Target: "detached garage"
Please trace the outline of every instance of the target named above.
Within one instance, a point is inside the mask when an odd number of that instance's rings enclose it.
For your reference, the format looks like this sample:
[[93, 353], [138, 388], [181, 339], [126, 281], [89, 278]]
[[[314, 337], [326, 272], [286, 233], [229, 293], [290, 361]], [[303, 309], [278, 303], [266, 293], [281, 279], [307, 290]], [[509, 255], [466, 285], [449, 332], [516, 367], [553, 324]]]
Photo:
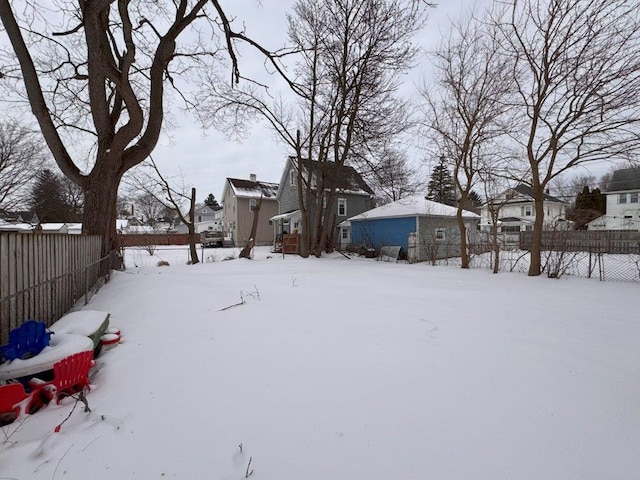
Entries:
[[[411, 261], [424, 261], [459, 256], [460, 252], [460, 237], [456, 217], [457, 208], [428, 200], [422, 195], [416, 195], [390, 203], [355, 216], [340, 224], [342, 247], [354, 249], [361, 247], [372, 248], [377, 251], [386, 246], [401, 246], [401, 255], [405, 256]], [[480, 216], [470, 211], [464, 211], [463, 217], [471, 241], [476, 234]]]

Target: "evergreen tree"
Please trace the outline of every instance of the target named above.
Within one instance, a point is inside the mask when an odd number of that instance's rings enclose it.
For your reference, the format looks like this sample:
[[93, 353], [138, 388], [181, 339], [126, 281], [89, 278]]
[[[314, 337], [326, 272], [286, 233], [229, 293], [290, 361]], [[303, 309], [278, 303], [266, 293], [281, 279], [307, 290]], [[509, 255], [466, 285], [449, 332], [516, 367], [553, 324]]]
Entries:
[[483, 201], [481, 197], [475, 190], [471, 190], [469, 193], [464, 206], [464, 209], [477, 213], [479, 213], [480, 207], [483, 203]]
[[587, 229], [586, 224], [606, 213], [606, 197], [601, 192], [599, 188], [591, 190], [588, 186], [584, 186], [583, 191], [577, 194], [575, 202], [575, 207], [568, 218], [573, 221], [576, 229]]
[[204, 202], [205, 205], [212, 209], [219, 208], [220, 206], [218, 202], [212, 193], [210, 193], [207, 197]]
[[65, 198], [64, 186], [61, 178], [49, 169], [45, 169], [37, 174], [34, 186], [33, 186], [30, 204], [31, 209], [37, 214], [41, 223], [54, 222], [66, 222], [73, 221], [73, 212]]
[[456, 195], [456, 191], [453, 178], [445, 162], [445, 158], [441, 156], [439, 163], [433, 168], [427, 188], [427, 193], [426, 198], [430, 200], [448, 205], [455, 206], [457, 201]]

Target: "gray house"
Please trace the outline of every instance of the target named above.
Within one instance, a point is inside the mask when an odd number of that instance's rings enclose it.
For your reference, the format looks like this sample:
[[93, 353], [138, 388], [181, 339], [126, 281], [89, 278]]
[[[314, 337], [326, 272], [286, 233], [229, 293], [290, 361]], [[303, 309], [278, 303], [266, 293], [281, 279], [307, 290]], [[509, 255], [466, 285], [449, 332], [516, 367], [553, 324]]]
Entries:
[[[304, 190], [307, 186], [307, 181], [311, 182], [311, 190], [317, 193], [317, 184], [323, 184], [325, 192], [335, 187], [336, 193], [331, 213], [326, 218], [335, 218], [336, 229], [334, 239], [334, 245], [339, 245], [337, 225], [348, 218], [370, 209], [374, 193], [355, 169], [349, 166], [341, 166], [337, 167], [332, 163], [322, 165], [314, 161], [303, 160], [301, 165]], [[298, 165], [295, 157], [289, 157], [284, 167], [277, 194], [278, 206], [278, 215], [272, 217], [271, 221], [276, 239], [283, 234], [301, 234], [302, 222], [298, 193]], [[312, 199], [312, 204], [308, 206], [312, 219], [318, 207]], [[325, 194], [321, 208], [327, 207]]]
[[[399, 246], [410, 261], [421, 261], [460, 256], [460, 236], [456, 218], [457, 208], [428, 200], [422, 195], [415, 195], [390, 203], [355, 216], [340, 225], [341, 237], [353, 247], [364, 246], [379, 251], [383, 246]], [[476, 234], [480, 216], [472, 212], [463, 211], [463, 219], [470, 237]]]

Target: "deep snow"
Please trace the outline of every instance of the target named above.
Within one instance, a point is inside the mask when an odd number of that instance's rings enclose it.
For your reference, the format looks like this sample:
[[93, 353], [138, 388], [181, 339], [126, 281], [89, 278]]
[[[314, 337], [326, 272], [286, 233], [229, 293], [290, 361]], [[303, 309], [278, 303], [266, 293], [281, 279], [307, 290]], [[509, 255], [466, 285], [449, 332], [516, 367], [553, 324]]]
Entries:
[[[224, 250], [204, 250], [208, 262], [188, 267], [186, 250], [161, 250], [152, 258], [145, 252], [128, 250], [126, 272], [117, 272], [85, 308], [110, 312], [111, 324], [120, 328], [125, 342], [97, 358], [101, 367], [87, 396], [92, 412], [84, 413], [79, 405], [58, 434], [52, 431], [74, 408], [73, 399], [49, 406], [24, 421], [5, 427], [0, 448], [0, 479], [243, 479], [251, 457], [252, 480], [488, 479], [626, 480], [640, 477], [640, 299], [637, 285], [566, 277], [556, 280], [480, 270], [387, 263], [335, 255], [313, 260], [270, 254], [267, 248], [257, 248], [255, 259], [222, 261]], [[168, 267], [155, 267], [159, 257], [170, 262]]]

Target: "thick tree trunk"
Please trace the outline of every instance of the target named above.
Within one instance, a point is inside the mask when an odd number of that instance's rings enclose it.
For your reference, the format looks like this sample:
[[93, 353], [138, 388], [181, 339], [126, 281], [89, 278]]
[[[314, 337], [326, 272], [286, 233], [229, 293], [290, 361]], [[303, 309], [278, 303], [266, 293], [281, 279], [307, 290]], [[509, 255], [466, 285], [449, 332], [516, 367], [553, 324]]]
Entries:
[[541, 260], [542, 240], [544, 220], [543, 187], [535, 187], [534, 185], [533, 190], [535, 205], [535, 218], [532, 236], [530, 255], [530, 265], [528, 273], [529, 276], [539, 276], [541, 273]]
[[84, 211], [82, 221], [82, 234], [87, 235], [99, 235], [103, 237], [101, 254], [104, 256], [119, 248], [119, 240], [116, 229], [117, 195], [117, 191], [121, 176], [114, 172], [106, 172], [101, 175], [95, 172], [86, 178], [83, 190], [84, 194]]

